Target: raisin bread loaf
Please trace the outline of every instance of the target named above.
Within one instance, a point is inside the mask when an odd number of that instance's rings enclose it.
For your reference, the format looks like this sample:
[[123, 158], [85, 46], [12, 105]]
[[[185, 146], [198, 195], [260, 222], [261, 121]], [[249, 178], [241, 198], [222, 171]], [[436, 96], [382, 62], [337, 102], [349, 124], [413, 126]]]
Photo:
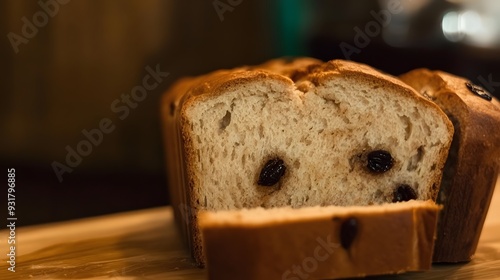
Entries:
[[167, 159], [172, 202], [178, 222], [198, 263], [203, 264], [203, 253], [197, 219], [199, 210], [228, 210], [258, 207], [284, 207], [368, 205], [413, 199], [426, 200], [436, 198], [453, 131], [451, 123], [439, 107], [422, 97], [410, 87], [399, 80], [364, 65], [346, 61], [336, 60], [324, 63], [315, 59], [302, 58], [289, 61], [275, 60], [259, 66], [217, 71], [203, 76], [181, 80], [165, 94], [162, 102]]
[[431, 266], [435, 231], [439, 207], [431, 201], [413, 201], [381, 205], [342, 207], [331, 206], [323, 207], [309, 207], [297, 209], [285, 208], [239, 210], [200, 213], [199, 220], [207, 262], [209, 279], [323, 279], [357, 277], [371, 275], [401, 273], [407, 271], [428, 270]]
[[440, 218], [434, 258], [434, 262], [460, 262], [469, 261], [475, 252], [496, 182], [500, 165], [500, 109], [499, 102], [479, 87], [462, 78], [439, 71], [432, 71], [425, 69], [418, 69], [399, 76], [402, 80], [439, 105], [452, 121], [455, 128], [455, 132], [443, 175], [438, 201], [445, 206]]

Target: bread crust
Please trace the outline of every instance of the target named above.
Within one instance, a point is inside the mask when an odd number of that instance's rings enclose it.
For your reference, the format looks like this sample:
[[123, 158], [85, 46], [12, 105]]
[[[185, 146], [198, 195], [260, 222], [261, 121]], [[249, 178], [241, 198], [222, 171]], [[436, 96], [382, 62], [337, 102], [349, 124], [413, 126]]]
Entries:
[[[296, 209], [254, 209], [245, 211], [211, 212], [200, 212], [200, 221], [207, 258], [208, 275], [210, 279], [323, 279], [357, 277], [371, 275], [401, 273], [407, 271], [429, 270], [431, 263], [435, 231], [439, 207], [431, 201], [412, 201], [394, 204], [358, 207], [319, 207]], [[346, 223], [354, 220], [355, 227], [346, 236], [345, 231]], [[351, 242], [343, 243], [346, 238]]]
[[[449, 137], [446, 141], [451, 142], [453, 127], [444, 113], [433, 103], [419, 96], [410, 86], [391, 76], [382, 73], [368, 66], [352, 62], [340, 60], [335, 60], [324, 63], [315, 59], [305, 58], [299, 58], [291, 61], [281, 59], [273, 60], [261, 65], [243, 67], [230, 70], [221, 70], [205, 75], [193, 78], [185, 78], [176, 83], [164, 96], [162, 102], [164, 125], [164, 136], [167, 142], [167, 163], [169, 171], [169, 182], [174, 212], [182, 233], [186, 239], [197, 263], [202, 266], [204, 261], [197, 219], [197, 213], [200, 203], [193, 193], [193, 189], [197, 184], [197, 179], [194, 173], [195, 168], [193, 164], [197, 155], [190, 136], [190, 123], [186, 113], [192, 105], [223, 94], [229, 89], [256, 81], [265, 80], [284, 87], [293, 88], [307, 87], [308, 82], [317, 85], [325, 84], [330, 79], [344, 76], [380, 87], [387, 88], [406, 96], [418, 103], [435, 110], [450, 132]], [[436, 199], [441, 177], [438, 171], [431, 179], [434, 183], [434, 187], [427, 198]], [[448, 147], [443, 147], [439, 153], [439, 160], [436, 165], [438, 170], [443, 168], [447, 155]]]
[[445, 169], [438, 199], [445, 207], [441, 213], [434, 256], [434, 262], [465, 262], [470, 261], [475, 252], [497, 179], [500, 166], [500, 109], [499, 102], [495, 99], [488, 101], [471, 92], [467, 87], [468, 80], [440, 71], [431, 71], [427, 69], [417, 69], [400, 76], [401, 80], [412, 86], [418, 91], [426, 95], [443, 109], [452, 121], [455, 127], [455, 133], [447, 163]]

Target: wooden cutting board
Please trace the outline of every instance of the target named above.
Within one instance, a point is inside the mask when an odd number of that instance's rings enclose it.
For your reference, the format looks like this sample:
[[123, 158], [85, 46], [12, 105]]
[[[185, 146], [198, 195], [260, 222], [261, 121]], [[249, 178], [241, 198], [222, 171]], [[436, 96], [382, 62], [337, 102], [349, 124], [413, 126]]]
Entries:
[[[6, 255], [8, 248], [7, 239], [9, 230], [0, 231], [1, 264], [0, 279], [170, 279], [206, 279], [206, 271], [192, 265], [187, 251], [182, 243], [174, 224], [172, 210], [169, 206], [59, 223], [47, 224], [16, 229], [16, 272], [9, 272]], [[475, 257], [470, 263], [454, 265], [434, 265], [431, 271], [412, 273], [394, 276], [376, 277], [380, 279], [500, 279], [500, 182], [497, 185]]]

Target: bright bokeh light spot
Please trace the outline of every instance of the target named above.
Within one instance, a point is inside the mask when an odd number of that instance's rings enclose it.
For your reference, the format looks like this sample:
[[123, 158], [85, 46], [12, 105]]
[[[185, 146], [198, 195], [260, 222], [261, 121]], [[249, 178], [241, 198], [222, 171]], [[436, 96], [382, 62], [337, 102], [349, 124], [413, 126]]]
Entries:
[[460, 14], [454, 11], [450, 11], [443, 16], [442, 23], [442, 30], [444, 35], [448, 40], [453, 42], [457, 42], [463, 39], [465, 36], [461, 28], [461, 25]]
[[442, 30], [446, 39], [452, 42], [466, 41], [472, 45], [483, 46], [487, 46], [493, 43], [496, 37], [497, 31], [497, 27], [494, 20], [485, 16], [483, 16], [472, 10], [465, 11], [452, 11], [448, 12], [443, 16], [442, 23]]
[[459, 28], [461, 28], [467, 35], [471, 35], [481, 30], [482, 26], [482, 21], [481, 17], [477, 12], [473, 11], [467, 11], [460, 13], [458, 18], [459, 20]]

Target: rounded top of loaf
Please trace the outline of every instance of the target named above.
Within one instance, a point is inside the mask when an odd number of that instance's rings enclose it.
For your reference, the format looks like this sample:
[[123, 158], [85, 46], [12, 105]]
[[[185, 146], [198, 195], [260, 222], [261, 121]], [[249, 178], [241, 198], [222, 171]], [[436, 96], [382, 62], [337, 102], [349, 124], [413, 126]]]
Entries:
[[[475, 85], [470, 81], [461, 77], [445, 72], [437, 70], [430, 70], [426, 68], [420, 68], [411, 71], [400, 76], [401, 80], [410, 85], [423, 95], [433, 100], [433, 96], [451, 94], [455, 95], [461, 100], [469, 106], [476, 106], [485, 110], [490, 110], [493, 112], [500, 112], [500, 102], [483, 88]], [[477, 93], [470, 89], [469, 86], [473, 86], [478, 89]], [[486, 98], [480, 96], [480, 94], [486, 96]], [[487, 97], [488, 95], [491, 100]]]
[[400, 76], [400, 79], [417, 90], [422, 95], [436, 103], [449, 115], [460, 118], [462, 124], [460, 129], [469, 131], [466, 135], [476, 138], [477, 140], [482, 139], [483, 143], [489, 142], [495, 147], [500, 139], [500, 102], [489, 93], [485, 89], [474, 84], [468, 80], [443, 71], [420, 68], [411, 71]]
[[187, 100], [192, 99], [201, 100], [223, 94], [227, 89], [260, 80], [267, 80], [276, 83], [281, 83], [287, 86], [293, 86], [301, 90], [301, 85], [310, 83], [316, 86], [324, 83], [333, 78], [340, 76], [345, 76], [365, 82], [371, 83], [376, 87], [383, 87], [407, 96], [428, 107], [432, 107], [447, 125], [449, 130], [453, 132], [453, 126], [441, 109], [437, 105], [423, 97], [412, 87], [397, 78], [361, 63], [337, 59], [326, 62], [308, 57], [299, 57], [295, 58], [281, 58], [270, 60], [262, 64], [254, 66], [246, 66], [230, 69], [218, 70], [201, 76], [181, 78], [164, 94], [162, 103], [170, 103], [172, 106], [162, 106], [163, 108], [170, 107], [172, 111], [176, 111], [180, 108], [179, 104], [185, 104]]

